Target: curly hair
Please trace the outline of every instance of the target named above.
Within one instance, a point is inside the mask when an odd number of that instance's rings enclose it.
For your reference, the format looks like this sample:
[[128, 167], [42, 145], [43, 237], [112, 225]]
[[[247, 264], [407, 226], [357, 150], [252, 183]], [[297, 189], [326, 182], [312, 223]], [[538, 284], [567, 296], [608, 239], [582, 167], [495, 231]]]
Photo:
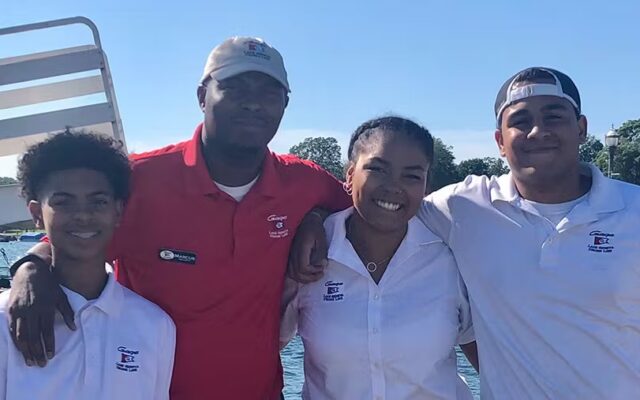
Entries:
[[408, 119], [396, 116], [387, 116], [369, 120], [360, 125], [354, 132], [351, 137], [349, 145], [348, 154], [349, 161], [356, 162], [359, 155], [364, 145], [365, 140], [377, 129], [383, 130], [389, 132], [404, 134], [417, 141], [429, 161], [433, 161], [434, 157], [434, 143], [433, 138], [427, 129]]
[[53, 172], [64, 170], [84, 168], [96, 171], [104, 174], [112, 188], [116, 199], [126, 201], [128, 197], [131, 173], [131, 169], [127, 155], [122, 151], [122, 144], [109, 137], [95, 133], [68, 130], [62, 133], [55, 134], [44, 141], [31, 146], [21, 157], [18, 164], [18, 179], [22, 186], [22, 195], [27, 201], [38, 200], [38, 195], [49, 175]]

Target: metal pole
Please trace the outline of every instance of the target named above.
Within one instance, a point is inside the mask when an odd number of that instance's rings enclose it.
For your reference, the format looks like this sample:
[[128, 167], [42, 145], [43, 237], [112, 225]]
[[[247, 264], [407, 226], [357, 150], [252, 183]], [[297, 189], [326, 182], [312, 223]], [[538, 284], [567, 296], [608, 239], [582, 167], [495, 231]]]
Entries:
[[608, 149], [609, 153], [608, 168], [608, 177], [611, 178], [613, 174], [613, 162], [614, 158], [615, 146], [610, 146]]

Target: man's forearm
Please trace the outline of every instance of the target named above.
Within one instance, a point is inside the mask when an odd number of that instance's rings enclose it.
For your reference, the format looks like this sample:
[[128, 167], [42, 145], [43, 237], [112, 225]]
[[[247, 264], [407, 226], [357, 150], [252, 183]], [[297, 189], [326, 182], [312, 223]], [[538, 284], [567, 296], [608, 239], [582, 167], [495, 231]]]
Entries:
[[27, 253], [35, 254], [49, 265], [53, 264], [52, 263], [52, 256], [51, 247], [50, 243], [46, 242], [40, 242], [27, 251]]
[[[29, 261], [39, 264], [43, 267], [50, 268], [52, 262], [51, 247], [50, 243], [46, 242], [40, 242], [27, 251], [27, 253], [24, 257], [13, 263], [10, 268], [11, 276], [14, 276], [20, 266], [25, 263]], [[27, 256], [36, 256], [29, 259]]]
[[324, 221], [332, 213], [324, 209], [316, 207], [307, 213], [305, 217], [317, 217]]

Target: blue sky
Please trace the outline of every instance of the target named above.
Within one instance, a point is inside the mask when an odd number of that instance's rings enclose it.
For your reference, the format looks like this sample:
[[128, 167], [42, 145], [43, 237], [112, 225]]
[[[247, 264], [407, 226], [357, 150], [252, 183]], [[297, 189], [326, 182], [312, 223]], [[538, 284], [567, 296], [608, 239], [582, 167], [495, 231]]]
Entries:
[[[209, 50], [229, 35], [258, 35], [282, 51], [289, 74], [292, 91], [290, 104], [272, 148], [281, 153], [308, 136], [335, 136], [345, 148], [350, 132], [363, 121], [381, 114], [396, 113], [416, 119], [453, 147], [457, 159], [498, 155], [493, 140], [493, 104], [496, 92], [506, 78], [524, 67], [535, 65], [553, 66], [571, 75], [581, 90], [583, 109], [590, 122], [590, 132], [600, 138], [613, 122], [616, 126], [628, 119], [640, 118], [640, 34], [637, 27], [640, 3], [634, 0], [599, 2], [573, 1], [346, 1], [210, 1], [188, 0], [163, 3], [147, 0], [72, 1], [68, 0], [44, 1], [3, 1], [0, 23], [2, 27], [79, 15], [91, 18], [98, 26], [110, 63], [129, 150], [141, 151], [188, 139], [201, 117], [194, 92]], [[80, 27], [43, 34], [0, 39], [0, 58], [40, 50], [59, 42], [86, 43], [90, 35]], [[14, 175], [14, 158], [0, 159], [0, 175]]]

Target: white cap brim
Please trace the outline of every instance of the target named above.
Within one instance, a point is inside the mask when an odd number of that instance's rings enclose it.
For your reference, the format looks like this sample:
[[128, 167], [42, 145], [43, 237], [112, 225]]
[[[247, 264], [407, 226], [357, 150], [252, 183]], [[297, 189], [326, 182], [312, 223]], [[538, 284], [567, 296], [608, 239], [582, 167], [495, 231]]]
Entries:
[[258, 72], [263, 73], [275, 79], [289, 92], [291, 92], [287, 81], [277, 74], [274, 74], [273, 68], [262, 64], [245, 62], [241, 64], [234, 64], [227, 66], [221, 67], [207, 75], [203, 76], [201, 83], [210, 77], [220, 81], [246, 72]]

